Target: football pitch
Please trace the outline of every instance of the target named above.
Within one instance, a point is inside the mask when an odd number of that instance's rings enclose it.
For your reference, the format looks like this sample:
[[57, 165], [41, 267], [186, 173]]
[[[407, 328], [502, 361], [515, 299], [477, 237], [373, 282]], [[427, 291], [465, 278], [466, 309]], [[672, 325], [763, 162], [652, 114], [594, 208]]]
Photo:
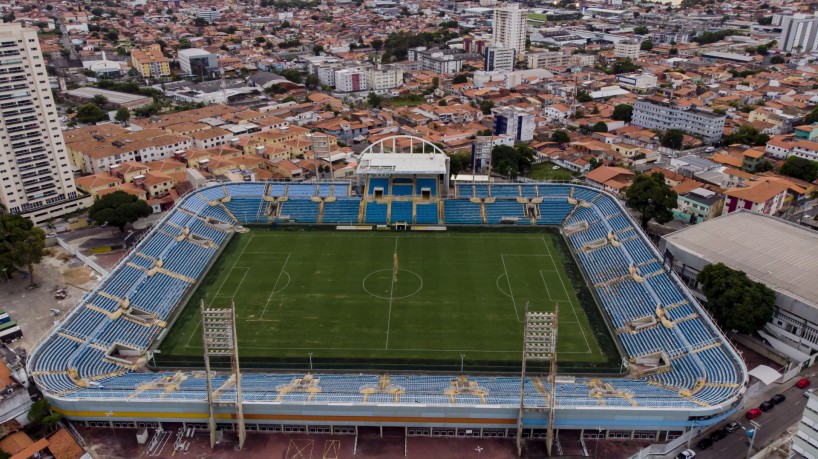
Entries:
[[202, 361], [202, 334], [199, 315], [200, 301], [212, 308], [228, 307], [235, 300], [240, 359], [244, 368], [308, 368], [310, 359], [315, 369], [364, 369], [453, 370], [458, 369], [492, 371], [517, 371], [522, 349], [522, 322], [526, 305], [533, 311], [552, 311], [559, 305], [558, 362], [574, 366], [603, 364], [612, 360], [612, 346], [591, 327], [587, 313], [576, 294], [579, 287], [566, 272], [577, 267], [556, 244], [565, 244], [559, 235], [549, 232], [434, 232], [416, 233], [254, 229], [234, 236], [196, 290], [159, 346], [158, 365], [200, 366]]

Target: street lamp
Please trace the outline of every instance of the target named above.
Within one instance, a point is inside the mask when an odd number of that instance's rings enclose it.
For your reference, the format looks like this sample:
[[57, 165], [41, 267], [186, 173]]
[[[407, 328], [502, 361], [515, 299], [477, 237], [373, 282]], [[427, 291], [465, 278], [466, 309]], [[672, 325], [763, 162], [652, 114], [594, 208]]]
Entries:
[[601, 435], [602, 427], [600, 426], [597, 427], [598, 431], [598, 434], [596, 438], [594, 454], [594, 458], [598, 457], [597, 456], [597, 452], [600, 439]]
[[309, 353], [308, 353], [310, 369], [312, 372], [313, 367], [312, 358], [313, 353], [311, 352]]
[[741, 427], [747, 434], [750, 439], [750, 441], [746, 456], [747, 459], [751, 458], [752, 450], [755, 438], [760, 430], [761, 425], [754, 421], [750, 421], [750, 425], [754, 428], [748, 429], [741, 425]]
[[109, 420], [109, 425], [111, 426], [114, 437], [116, 438], [116, 434], [113, 422], [110, 418], [114, 415], [113, 411], [108, 411], [107, 413], [106, 411], [106, 416]]
[[461, 360], [461, 366], [460, 371], [462, 374], [464, 367], [464, 362], [465, 354], [460, 354]]

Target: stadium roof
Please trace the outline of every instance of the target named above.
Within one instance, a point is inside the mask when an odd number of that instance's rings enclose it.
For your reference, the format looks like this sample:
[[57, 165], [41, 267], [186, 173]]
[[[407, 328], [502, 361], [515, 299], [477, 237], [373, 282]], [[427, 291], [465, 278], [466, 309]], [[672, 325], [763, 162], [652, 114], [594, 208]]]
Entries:
[[818, 262], [818, 232], [766, 215], [743, 211], [719, 217], [665, 236], [667, 243], [688, 251], [711, 263], [722, 262], [732, 268], [746, 272], [752, 279], [763, 282], [775, 290], [792, 296], [818, 308]]
[[411, 174], [446, 174], [448, 157], [444, 154], [436, 153], [366, 153], [362, 155], [357, 171], [358, 174], [390, 175]]

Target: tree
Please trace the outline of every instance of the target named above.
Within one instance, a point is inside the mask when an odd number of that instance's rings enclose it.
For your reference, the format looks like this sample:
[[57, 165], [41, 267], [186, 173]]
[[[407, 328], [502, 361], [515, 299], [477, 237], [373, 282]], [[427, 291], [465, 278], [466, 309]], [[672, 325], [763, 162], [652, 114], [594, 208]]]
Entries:
[[641, 25], [634, 28], [633, 32], [638, 35], [646, 35], [649, 33], [649, 29], [645, 26]]
[[448, 105], [447, 101], [445, 99], [441, 99], [438, 103], [439, 106], [443, 107]]
[[130, 112], [126, 107], [122, 107], [117, 110], [117, 111], [114, 118], [117, 122], [124, 123], [128, 122], [130, 118]]
[[796, 156], [789, 156], [784, 162], [780, 168], [779, 172], [784, 175], [811, 182], [818, 178], [818, 162]]
[[302, 84], [302, 77], [299, 71], [295, 69], [286, 69], [281, 72], [281, 76], [290, 81], [297, 84]]
[[772, 318], [775, 306], [776, 297], [773, 291], [762, 283], [751, 281], [743, 271], [734, 270], [722, 263], [707, 265], [697, 276], [697, 280], [702, 286], [702, 291], [707, 298], [707, 307], [717, 321], [723, 328], [736, 331], [743, 334], [751, 334], [764, 327]]
[[684, 132], [679, 129], [669, 129], [663, 133], [660, 141], [662, 145], [668, 148], [677, 149], [677, 150], [682, 148], [684, 140]]
[[557, 143], [562, 144], [570, 142], [570, 136], [565, 131], [561, 130], [557, 130], [552, 133], [551, 137], [551, 140]]
[[33, 403], [27, 415], [27, 420], [37, 423], [42, 423], [44, 418], [51, 414], [51, 411], [48, 405], [48, 401], [43, 398]]
[[305, 81], [305, 85], [309, 88], [313, 89], [318, 87], [320, 85], [320, 81], [318, 75], [312, 73], [307, 76], [307, 77]]
[[40, 262], [45, 252], [45, 234], [42, 229], [35, 227], [31, 220], [16, 214], [5, 213], [0, 216], [0, 269], [4, 270], [4, 275], [7, 279], [14, 271], [15, 267], [28, 269], [30, 277], [30, 285], [34, 285], [33, 265]]
[[614, 109], [614, 111], [612, 115], [612, 119], [615, 120], [629, 122], [632, 120], [633, 108], [630, 104], [618, 104]]
[[455, 76], [454, 77], [452, 81], [452, 84], [463, 84], [468, 82], [468, 78], [466, 74], [462, 73]]
[[101, 94], [97, 94], [92, 97], [91, 102], [101, 108], [105, 106], [108, 102], [108, 98], [105, 96]]
[[208, 21], [205, 19], [201, 17], [196, 17], [193, 22], [194, 26], [198, 28], [202, 28], [208, 25]]
[[495, 105], [493, 101], [489, 100], [484, 100], [480, 102], [479, 107], [483, 114], [487, 115], [491, 114], [491, 110], [493, 109]]
[[641, 67], [636, 64], [628, 58], [618, 59], [614, 62], [611, 71], [614, 74], [630, 73], [638, 71]]
[[377, 39], [373, 39], [370, 43], [370, 46], [377, 51], [378, 51], [382, 48], [384, 43], [382, 39], [376, 38]]
[[741, 144], [753, 146], [763, 146], [770, 140], [769, 136], [760, 132], [755, 128], [750, 125], [742, 125], [737, 132], [724, 136], [723, 141], [724, 145]]
[[450, 173], [453, 175], [457, 175], [469, 166], [469, 159], [463, 155], [454, 154], [450, 156]]
[[495, 146], [492, 150], [492, 156], [491, 158], [492, 168], [499, 173], [513, 178], [519, 174], [525, 172], [531, 168], [534, 153], [532, 149], [524, 144], [519, 144], [514, 147], [505, 145]]
[[649, 222], [655, 219], [660, 225], [673, 219], [672, 210], [677, 206], [677, 194], [666, 185], [664, 175], [659, 173], [648, 174], [638, 174], [631, 185], [626, 189], [626, 202], [629, 207], [637, 210], [640, 214], [642, 228], [646, 229]]
[[608, 128], [606, 123], [602, 121], [598, 121], [592, 128], [592, 132], [606, 133], [608, 132]]
[[593, 101], [593, 97], [586, 91], [581, 89], [579, 91], [578, 89], [576, 96], [576, 100], [579, 102], [588, 102]]
[[315, 44], [312, 49], [315, 56], [319, 56], [324, 50], [324, 49], [323, 45], [319, 44]]
[[773, 64], [781, 64], [785, 63], [785, 60], [783, 56], [779, 55], [775, 55], [770, 59], [770, 63]]
[[94, 103], [88, 103], [78, 107], [76, 113], [76, 120], [80, 123], [95, 123], [109, 119], [107, 113]]
[[818, 123], [818, 106], [817, 106], [812, 109], [812, 110], [804, 119], [804, 124], [809, 124]]
[[652, 41], [650, 40], [645, 40], [640, 43], [640, 50], [647, 51], [649, 51], [653, 49], [654, 45]]
[[123, 232], [127, 224], [134, 222], [140, 218], [146, 217], [152, 213], [151, 207], [144, 201], [139, 199], [135, 196], [122, 191], [116, 191], [96, 200], [93, 205], [89, 208], [89, 217], [98, 223], [105, 223], [118, 228]]
[[367, 97], [367, 102], [370, 107], [375, 108], [380, 108], [382, 103], [382, 97], [377, 94], [373, 92], [370, 92]]

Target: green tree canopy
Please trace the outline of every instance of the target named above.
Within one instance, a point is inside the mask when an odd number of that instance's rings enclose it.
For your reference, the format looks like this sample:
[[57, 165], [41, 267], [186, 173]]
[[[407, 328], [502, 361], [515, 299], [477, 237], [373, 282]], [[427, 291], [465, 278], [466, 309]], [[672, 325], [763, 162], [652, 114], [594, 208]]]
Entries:
[[493, 109], [495, 105], [493, 101], [489, 100], [484, 100], [480, 102], [479, 107], [484, 115], [488, 115], [491, 114], [491, 110]]
[[454, 154], [450, 156], [450, 173], [453, 175], [457, 175], [462, 171], [470, 167], [470, 159], [466, 156], [458, 154]]
[[641, 67], [628, 58], [622, 59], [617, 59], [612, 66], [611, 71], [614, 74], [630, 73], [635, 72], [641, 69]]
[[465, 73], [462, 73], [455, 75], [452, 81], [452, 84], [461, 84], [466, 83], [468, 82], [468, 78], [466, 74]]
[[734, 270], [722, 263], [708, 265], [697, 275], [697, 279], [702, 285], [702, 291], [707, 297], [707, 308], [722, 327], [729, 330], [735, 330], [743, 334], [750, 334], [760, 329], [771, 320], [776, 299], [773, 291], [763, 284], [749, 279], [743, 271]]
[[76, 111], [76, 120], [81, 123], [95, 123], [108, 120], [109, 118], [106, 112], [102, 110], [99, 106], [93, 103], [88, 103], [78, 107]]
[[678, 129], [670, 129], [665, 131], [661, 137], [660, 141], [663, 146], [674, 149], [681, 149], [683, 145], [684, 141], [684, 132]]
[[551, 137], [551, 140], [557, 143], [562, 144], [570, 142], [570, 137], [567, 132], [566, 132], [562, 130], [557, 130], [552, 133]]
[[812, 109], [812, 111], [805, 117], [804, 122], [805, 124], [809, 124], [818, 123], [818, 106], [817, 106]]
[[641, 25], [634, 28], [634, 33], [640, 35], [645, 35], [649, 33], [649, 29], [645, 26]]
[[534, 156], [533, 150], [525, 144], [519, 144], [514, 147], [503, 145], [495, 146], [492, 150], [492, 169], [499, 173], [513, 178], [529, 170], [532, 164], [532, 160]]
[[652, 41], [650, 40], [645, 40], [640, 43], [640, 50], [647, 51], [649, 51], [653, 49], [654, 45]]
[[576, 96], [576, 100], [579, 102], [588, 102], [593, 101], [593, 99], [587, 91], [580, 89], [579, 91], [578, 89]]
[[664, 175], [659, 173], [648, 174], [638, 174], [631, 185], [626, 190], [626, 204], [640, 213], [641, 226], [646, 229], [649, 222], [654, 219], [659, 223], [666, 223], [673, 218], [672, 210], [677, 206], [677, 194], [666, 185]]
[[382, 97], [377, 94], [373, 92], [370, 92], [367, 97], [367, 102], [370, 107], [375, 108], [380, 108], [382, 103]]
[[89, 217], [98, 223], [102, 224], [105, 223], [118, 228], [123, 232], [126, 225], [135, 221], [142, 217], [146, 217], [152, 213], [151, 207], [144, 201], [139, 199], [135, 196], [122, 191], [115, 191], [115, 192], [105, 195], [95, 201], [93, 205], [89, 208]]
[[40, 262], [45, 253], [45, 234], [43, 230], [34, 226], [33, 222], [29, 219], [16, 214], [6, 213], [0, 215], [0, 269], [4, 270], [5, 276], [10, 276], [16, 267], [29, 270], [30, 284], [34, 286], [33, 265]]
[[130, 118], [130, 112], [126, 107], [122, 107], [117, 110], [117, 111], [115, 115], [115, 120], [121, 123], [123, 123], [127, 122]]
[[297, 84], [302, 84], [302, 77], [299, 71], [295, 69], [285, 69], [281, 72], [281, 76], [290, 81]]
[[752, 146], [764, 146], [771, 138], [766, 134], [761, 133], [755, 128], [750, 125], [742, 125], [737, 132], [724, 136], [723, 141], [725, 145], [738, 144], [742, 144]]
[[618, 104], [614, 109], [614, 111], [612, 115], [612, 119], [620, 121], [624, 121], [629, 122], [632, 120], [633, 108], [630, 104]]
[[324, 50], [324, 49], [323, 45], [319, 44], [315, 44], [312, 49], [314, 54], [317, 56], [319, 56]]
[[818, 178], [818, 162], [795, 156], [789, 156], [784, 162], [780, 168], [779, 172], [784, 175], [811, 182]]
[[600, 121], [595, 124], [594, 125], [591, 130], [594, 132], [606, 133], [608, 132], [608, 128], [606, 123], [602, 121]]

